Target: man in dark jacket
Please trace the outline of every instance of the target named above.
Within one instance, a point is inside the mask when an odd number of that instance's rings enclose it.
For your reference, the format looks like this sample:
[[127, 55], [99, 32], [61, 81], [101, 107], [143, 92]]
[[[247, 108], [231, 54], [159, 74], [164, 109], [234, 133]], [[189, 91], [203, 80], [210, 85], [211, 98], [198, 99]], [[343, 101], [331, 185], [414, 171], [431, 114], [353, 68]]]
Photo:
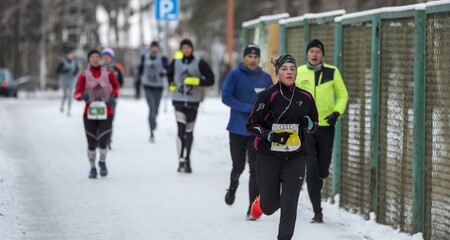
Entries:
[[225, 80], [222, 92], [222, 99], [223, 103], [230, 107], [230, 117], [227, 129], [229, 133], [230, 151], [233, 164], [230, 179], [230, 185], [225, 197], [226, 204], [231, 205], [234, 203], [235, 195], [239, 182], [239, 178], [244, 170], [247, 157], [248, 157], [250, 171], [249, 188], [249, 207], [247, 213], [247, 220], [252, 220], [250, 213], [250, 207], [252, 202], [259, 193], [256, 181], [254, 164], [256, 157], [256, 151], [253, 145], [255, 138], [246, 129], [246, 123], [253, 108], [258, 93], [272, 85], [271, 77], [259, 67], [260, 57], [260, 50], [258, 46], [254, 44], [250, 44], [245, 48], [243, 62], [236, 68], [230, 72]]

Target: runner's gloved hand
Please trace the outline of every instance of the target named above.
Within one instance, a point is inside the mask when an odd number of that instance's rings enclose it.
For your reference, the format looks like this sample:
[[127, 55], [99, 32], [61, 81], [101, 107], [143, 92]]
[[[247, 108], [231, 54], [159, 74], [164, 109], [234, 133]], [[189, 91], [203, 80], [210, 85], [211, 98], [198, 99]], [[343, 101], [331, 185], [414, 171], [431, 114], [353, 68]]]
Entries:
[[200, 83], [200, 78], [196, 77], [188, 77], [184, 79], [184, 84], [189, 85], [198, 86]]
[[82, 99], [87, 103], [91, 102], [89, 100], [89, 94], [85, 92], [82, 94]]
[[338, 112], [333, 112], [333, 113], [325, 118], [330, 126], [335, 126], [336, 123], [340, 115], [340, 113]]
[[301, 128], [305, 128], [309, 130], [311, 130], [312, 129], [314, 125], [310, 117], [308, 116], [304, 116], [300, 121], [300, 126]]
[[170, 92], [175, 92], [177, 87], [175, 83], [171, 82], [173, 83], [170, 83], [169, 88]]
[[267, 138], [268, 141], [271, 142], [280, 144], [284, 145], [292, 134], [291, 132], [278, 132], [280, 133], [275, 132], [271, 131], [273, 132], [270, 132]]
[[114, 95], [111, 95], [107, 103], [109, 105], [114, 106], [116, 103]]

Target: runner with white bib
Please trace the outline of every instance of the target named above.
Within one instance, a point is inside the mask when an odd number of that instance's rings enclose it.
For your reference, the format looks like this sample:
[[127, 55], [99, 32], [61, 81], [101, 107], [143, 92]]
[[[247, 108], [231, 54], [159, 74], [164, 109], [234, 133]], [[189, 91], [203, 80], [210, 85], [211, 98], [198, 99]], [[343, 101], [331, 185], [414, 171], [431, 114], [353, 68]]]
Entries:
[[100, 59], [101, 53], [97, 50], [91, 50], [88, 54], [88, 60], [90, 67], [81, 73], [78, 78], [74, 95], [75, 99], [80, 101], [82, 100], [86, 101], [83, 118], [88, 146], [88, 157], [91, 167], [89, 178], [97, 178], [96, 157], [96, 148], [99, 148], [99, 158], [100, 176], [105, 177], [108, 173], [106, 166], [106, 161], [107, 145], [110, 140], [112, 129], [112, 118], [114, 110], [115, 101], [119, 92], [119, 84], [115, 76], [113, 71], [105, 67], [100, 67]]

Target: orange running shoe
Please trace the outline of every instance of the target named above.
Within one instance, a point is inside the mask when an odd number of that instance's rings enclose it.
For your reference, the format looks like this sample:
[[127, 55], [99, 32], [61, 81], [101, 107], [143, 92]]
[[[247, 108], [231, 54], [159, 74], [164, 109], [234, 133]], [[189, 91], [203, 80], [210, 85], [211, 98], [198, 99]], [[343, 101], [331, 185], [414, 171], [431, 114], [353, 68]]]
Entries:
[[256, 220], [257, 219], [259, 219], [262, 215], [263, 214], [262, 210], [260, 206], [260, 198], [261, 197], [257, 196], [252, 204], [251, 211], [251, 217]]

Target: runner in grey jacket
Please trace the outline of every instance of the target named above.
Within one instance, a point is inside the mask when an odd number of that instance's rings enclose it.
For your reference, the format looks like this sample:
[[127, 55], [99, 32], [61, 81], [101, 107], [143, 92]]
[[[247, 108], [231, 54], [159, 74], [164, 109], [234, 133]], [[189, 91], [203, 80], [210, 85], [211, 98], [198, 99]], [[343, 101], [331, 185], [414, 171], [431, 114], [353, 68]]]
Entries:
[[74, 56], [73, 49], [68, 49], [63, 57], [59, 63], [56, 71], [59, 76], [59, 81], [60, 87], [63, 91], [63, 95], [60, 110], [63, 114], [64, 110], [65, 101], [67, 100], [67, 115], [70, 116], [73, 89], [78, 71], [78, 68], [76, 60]]
[[149, 51], [143, 55], [142, 54], [141, 62], [139, 66], [139, 74], [140, 81], [143, 86], [145, 92], [145, 96], [149, 107], [149, 115], [148, 120], [150, 128], [150, 142], [154, 142], [154, 131], [157, 127], [157, 123], [156, 120], [158, 113], [160, 102], [164, 88], [164, 84], [166, 73], [168, 66], [168, 61], [166, 57], [161, 55], [159, 43], [154, 40], [150, 45]]
[[204, 60], [197, 58], [193, 55], [193, 44], [189, 39], [185, 39], [180, 42], [180, 49], [183, 53], [182, 59], [174, 59], [170, 65], [167, 74], [169, 84], [169, 88], [172, 93], [172, 98], [176, 113], [176, 117], [178, 128], [178, 135], [179, 163], [178, 171], [181, 172], [191, 173], [190, 156], [191, 148], [193, 140], [193, 130], [197, 114], [197, 110], [200, 103], [203, 99], [203, 87], [214, 85], [214, 75], [210, 67]]

